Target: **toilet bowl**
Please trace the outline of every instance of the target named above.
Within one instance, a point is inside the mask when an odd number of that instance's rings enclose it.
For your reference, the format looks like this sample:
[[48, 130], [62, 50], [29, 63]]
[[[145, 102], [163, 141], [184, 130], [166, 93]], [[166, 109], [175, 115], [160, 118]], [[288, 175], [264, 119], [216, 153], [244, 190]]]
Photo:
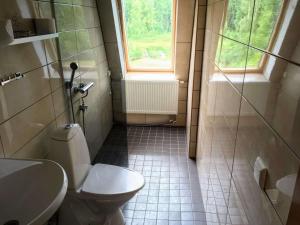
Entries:
[[134, 196], [144, 185], [144, 179], [142, 175], [132, 170], [116, 166], [104, 164], [95, 164], [93, 167], [90, 163], [89, 153], [86, 141], [82, 131], [77, 123], [57, 128], [53, 133], [50, 140], [48, 158], [59, 163], [65, 170], [68, 176], [69, 183], [67, 195], [61, 207], [59, 214], [59, 225], [66, 225], [124, 225], [124, 219], [120, 207]]

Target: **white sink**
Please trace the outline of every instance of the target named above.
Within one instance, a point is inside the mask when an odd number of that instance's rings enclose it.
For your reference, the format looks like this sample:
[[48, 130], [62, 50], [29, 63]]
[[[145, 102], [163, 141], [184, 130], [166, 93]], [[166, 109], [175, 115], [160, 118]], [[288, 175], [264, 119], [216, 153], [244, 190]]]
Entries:
[[0, 159], [0, 225], [3, 225], [9, 221], [18, 221], [18, 223], [12, 223], [10, 224], [31, 225], [43, 225], [56, 211], [62, 202], [67, 190], [67, 177], [62, 167], [56, 163], [51, 161], [45, 160], [36, 161], [32, 160]]

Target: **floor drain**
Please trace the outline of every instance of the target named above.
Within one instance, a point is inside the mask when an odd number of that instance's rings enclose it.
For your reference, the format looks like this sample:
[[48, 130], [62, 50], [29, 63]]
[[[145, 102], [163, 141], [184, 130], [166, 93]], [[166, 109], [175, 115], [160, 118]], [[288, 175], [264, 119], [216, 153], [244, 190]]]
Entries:
[[17, 220], [11, 220], [6, 222], [2, 225], [19, 225], [19, 221]]

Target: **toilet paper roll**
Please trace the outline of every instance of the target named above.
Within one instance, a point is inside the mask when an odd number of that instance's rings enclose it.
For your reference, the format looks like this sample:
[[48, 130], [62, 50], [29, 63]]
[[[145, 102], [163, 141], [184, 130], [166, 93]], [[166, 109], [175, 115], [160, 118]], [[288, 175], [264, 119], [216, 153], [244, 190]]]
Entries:
[[6, 46], [10, 43], [14, 41], [14, 36], [12, 27], [12, 23], [11, 20], [0, 20], [0, 46]]

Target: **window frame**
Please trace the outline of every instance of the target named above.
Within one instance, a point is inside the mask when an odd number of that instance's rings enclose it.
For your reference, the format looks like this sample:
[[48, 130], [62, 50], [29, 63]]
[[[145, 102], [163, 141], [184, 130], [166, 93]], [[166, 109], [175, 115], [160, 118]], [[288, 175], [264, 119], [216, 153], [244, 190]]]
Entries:
[[[282, 0], [282, 4], [280, 8], [280, 12], [276, 22], [273, 29], [268, 45], [268, 47], [262, 51], [263, 53], [262, 57], [257, 68], [251, 68], [247, 69], [247, 65], [246, 64], [244, 69], [240, 68], [221, 68], [224, 72], [232, 74], [251, 73], [255, 73], [262, 74], [266, 65], [268, 57], [267, 53], [274, 45], [282, 24], [283, 18], [286, 11], [287, 3], [289, 1]], [[222, 22], [222, 29], [224, 28], [226, 15], [227, 15], [227, 9], [224, 13], [224, 18]], [[250, 43], [251, 37], [251, 35], [252, 31], [250, 31], [250, 34], [249, 41]], [[228, 6], [228, 1], [226, 1], [226, 9]], [[251, 45], [250, 44], [249, 42], [248, 47], [248, 49]], [[221, 35], [222, 37], [223, 38], [223, 35]], [[222, 41], [223, 44], [223, 39]]]
[[122, 4], [121, 0], [117, 0], [119, 11], [119, 15], [121, 27], [122, 37], [122, 42], [125, 55], [125, 60], [126, 70], [129, 74], [129, 72], [135, 73], [133, 72], [145, 72], [166, 73], [173, 73], [175, 70], [175, 52], [176, 40], [177, 20], [177, 0], [172, 0], [172, 29], [171, 33], [172, 37], [172, 42], [171, 55], [172, 53], [171, 60], [171, 67], [167, 69], [163, 69], [155, 68], [152, 69], [148, 68], [141, 68], [143, 67], [138, 68], [134, 68], [130, 66], [129, 62], [128, 47], [126, 33], [126, 28], [123, 10]]

